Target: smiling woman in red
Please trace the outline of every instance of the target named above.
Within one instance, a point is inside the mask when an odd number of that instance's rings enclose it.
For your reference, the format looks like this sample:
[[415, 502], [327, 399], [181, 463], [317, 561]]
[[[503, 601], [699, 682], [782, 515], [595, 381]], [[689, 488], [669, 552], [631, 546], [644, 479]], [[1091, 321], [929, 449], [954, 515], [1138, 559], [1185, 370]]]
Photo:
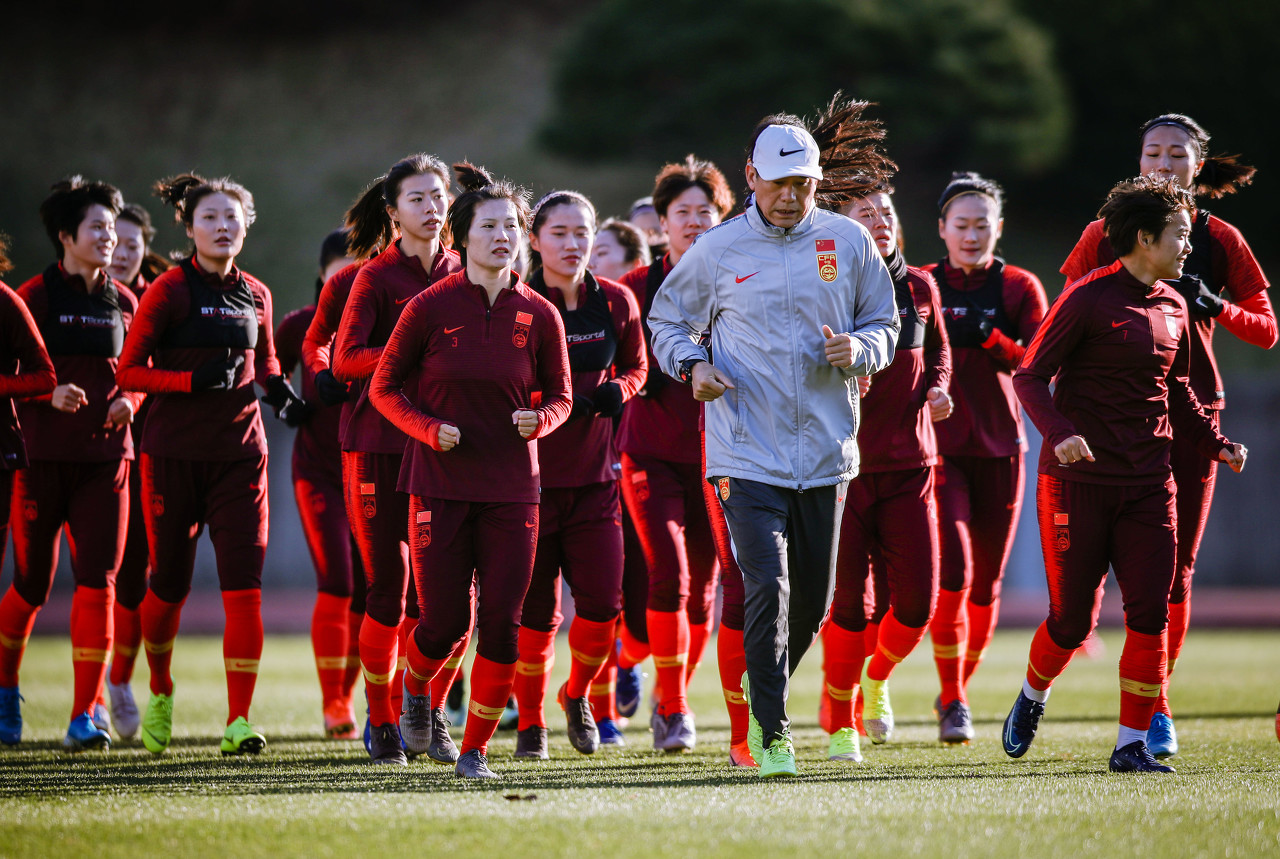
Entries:
[[[1218, 326], [1251, 345], [1269, 349], [1277, 343], [1277, 321], [1266, 292], [1269, 284], [1239, 230], [1202, 207], [1196, 207], [1191, 234], [1192, 251], [1179, 278], [1173, 284], [1186, 301], [1191, 317], [1191, 384], [1198, 400], [1218, 425], [1225, 403], [1225, 392], [1213, 349], [1213, 336]], [[1173, 178], [1191, 193], [1218, 199], [1251, 182], [1255, 169], [1238, 163], [1235, 156], [1208, 156], [1209, 134], [1190, 117], [1169, 113], [1148, 121], [1140, 131], [1139, 171]], [[1214, 493], [1218, 463], [1203, 457], [1175, 430], [1172, 452], [1173, 477], [1177, 487], [1177, 570], [1170, 595], [1169, 648], [1169, 677], [1180, 653], [1189, 626], [1191, 581], [1197, 554]], [[1117, 258], [1100, 219], [1089, 225], [1061, 269], [1070, 283]], [[1177, 754], [1178, 744], [1168, 700], [1167, 678], [1152, 720], [1149, 747], [1158, 758]]]
[[117, 373], [121, 386], [153, 396], [144, 437], [143, 497], [153, 573], [141, 609], [143, 640], [151, 673], [151, 698], [142, 722], [142, 739], [148, 750], [159, 755], [168, 747], [172, 734], [174, 687], [170, 666], [183, 605], [190, 591], [197, 539], [207, 524], [213, 544], [226, 619], [223, 642], [228, 694], [227, 729], [221, 743], [222, 754], [259, 753], [266, 739], [247, 721], [262, 651], [261, 578], [267, 542], [267, 446], [254, 381], [266, 388], [265, 401], [284, 419], [302, 404], [281, 374], [273, 343], [271, 294], [266, 286], [234, 265], [255, 217], [252, 194], [237, 182], [185, 174], [156, 183], [156, 194], [175, 209], [195, 250], [181, 265], [161, 275], [147, 290], [125, 345]]
[[373, 404], [410, 438], [398, 486], [410, 495], [410, 543], [421, 617], [408, 646], [405, 713], [401, 721], [408, 746], [430, 743], [432, 726], [417, 704], [470, 629], [473, 592], [478, 598], [476, 621], [479, 642], [471, 676], [469, 714], [455, 773], [468, 778], [495, 778], [487, 763], [486, 750], [511, 691], [517, 658], [520, 610], [531, 579], [538, 530], [539, 474], [537, 440], [567, 420], [573, 405], [564, 327], [554, 306], [519, 281], [510, 268], [529, 216], [526, 193], [467, 163], [454, 165], [464, 192], [449, 211], [449, 229], [460, 245], [464, 270], [433, 285], [408, 303], [384, 351], [369, 389]]

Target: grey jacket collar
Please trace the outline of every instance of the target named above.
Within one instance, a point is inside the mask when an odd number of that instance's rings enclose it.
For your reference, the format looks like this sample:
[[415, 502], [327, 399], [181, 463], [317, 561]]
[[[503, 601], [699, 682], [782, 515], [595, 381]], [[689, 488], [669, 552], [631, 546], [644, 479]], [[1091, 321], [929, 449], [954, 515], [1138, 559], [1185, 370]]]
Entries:
[[745, 213], [747, 222], [754, 231], [768, 237], [774, 238], [801, 235], [809, 231], [813, 227], [818, 209], [816, 205], [795, 225], [789, 228], [781, 228], [772, 224], [765, 219], [753, 198], [752, 203]]

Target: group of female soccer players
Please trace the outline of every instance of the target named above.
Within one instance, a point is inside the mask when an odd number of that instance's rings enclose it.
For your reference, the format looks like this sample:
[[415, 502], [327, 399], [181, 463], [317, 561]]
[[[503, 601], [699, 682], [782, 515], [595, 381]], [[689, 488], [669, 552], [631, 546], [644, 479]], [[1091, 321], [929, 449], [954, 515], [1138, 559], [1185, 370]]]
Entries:
[[[652, 743], [658, 751], [691, 751], [697, 739], [686, 689], [712, 633], [717, 582], [725, 589], [717, 656], [731, 727], [730, 762], [753, 767], [742, 684], [742, 583], [715, 491], [703, 478], [700, 408], [688, 387], [649, 366], [647, 312], [666, 276], [700, 235], [734, 212], [734, 197], [721, 170], [693, 157], [664, 167], [632, 217], [658, 223], [599, 222], [593, 202], [574, 190], [551, 191], [531, 207], [528, 192], [473, 165], [413, 154], [376, 179], [323, 244], [316, 302], [274, 324], [270, 290], [235, 264], [255, 215], [252, 194], [237, 182], [185, 174], [156, 184], [193, 246], [176, 266], [150, 254], [151, 220], [109, 185], [73, 178], [56, 184], [40, 211], [57, 260], [14, 292], [0, 284], [0, 443], [4, 530], [13, 532], [15, 579], [0, 600], [0, 742], [21, 740], [20, 661], [37, 612], [48, 596], [65, 525], [77, 584], [70, 621], [75, 685], [67, 749], [107, 748], [113, 730], [160, 754], [170, 743], [177, 694], [169, 668], [200, 532], [209, 527], [222, 592], [228, 711], [223, 754], [259, 753], [267, 742], [248, 719], [262, 649], [261, 576], [267, 540], [266, 442], [258, 396], [298, 432], [292, 463], [296, 499], [318, 578], [311, 634], [329, 738], [358, 738], [357, 676], [364, 673], [365, 743], [373, 763], [402, 765], [421, 754], [467, 777], [491, 778], [486, 748], [515, 692], [518, 758], [548, 757], [547, 699], [564, 579], [574, 598], [568, 679], [555, 693], [572, 746], [584, 755], [625, 741], [620, 722], [639, 707], [639, 663], [653, 656]], [[1044, 435], [1037, 504], [1050, 587], [1050, 613], [1033, 640], [1027, 680], [1002, 733], [1006, 752], [1021, 757], [1034, 736], [1051, 683], [1093, 629], [1107, 566], [1115, 567], [1127, 608], [1120, 735], [1112, 769], [1158, 770], [1177, 747], [1166, 687], [1187, 630], [1191, 576], [1220, 460], [1242, 468], [1245, 452], [1218, 434], [1224, 397], [1211, 346], [1216, 326], [1265, 349], [1278, 339], [1264, 278], [1240, 232], [1196, 205], [1191, 194], [1217, 197], [1249, 182], [1253, 169], [1207, 154], [1208, 134], [1187, 116], [1162, 115], [1141, 129], [1138, 180], [1117, 186], [1062, 268], [1070, 286], [1052, 309], [1037, 277], [995, 256], [1005, 220], [1001, 186], [975, 173], [957, 173], [938, 199], [943, 258], [919, 269], [907, 264], [890, 186], [882, 175], [824, 200], [868, 229], [892, 278], [902, 328], [892, 366], [861, 383], [861, 475], [848, 487], [835, 596], [825, 629], [820, 717], [833, 761], [861, 761], [859, 733], [884, 744], [895, 731], [887, 680], [929, 632], [937, 669], [939, 741], [960, 744], [975, 738], [966, 690], [997, 625], [1001, 581], [1021, 509], [1025, 442], [1019, 397]], [[475, 629], [478, 637], [460, 746], [445, 706]], [[140, 714], [129, 683], [140, 646], [150, 667], [150, 699]], [[863, 104], [832, 102], [824, 128], [854, 127]], [[300, 397], [285, 378], [301, 365]]]

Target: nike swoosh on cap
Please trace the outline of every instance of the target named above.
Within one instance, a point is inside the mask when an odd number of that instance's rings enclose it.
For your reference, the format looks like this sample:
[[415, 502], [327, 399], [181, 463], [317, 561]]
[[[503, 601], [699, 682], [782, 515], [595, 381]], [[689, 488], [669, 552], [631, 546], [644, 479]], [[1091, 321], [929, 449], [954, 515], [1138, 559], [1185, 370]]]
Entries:
[[803, 147], [798, 149], [792, 150], [785, 150], [779, 149], [779, 156], [784, 157], [804, 151]]

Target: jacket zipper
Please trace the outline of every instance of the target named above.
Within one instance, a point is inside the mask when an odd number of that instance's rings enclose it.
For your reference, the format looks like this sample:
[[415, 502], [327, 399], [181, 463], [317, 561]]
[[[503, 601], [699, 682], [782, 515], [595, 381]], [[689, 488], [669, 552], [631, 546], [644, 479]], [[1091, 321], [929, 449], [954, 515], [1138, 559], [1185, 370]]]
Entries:
[[[800, 356], [794, 309], [792, 310], [790, 322], [792, 341], [793, 378], [796, 392], [796, 409], [795, 413], [797, 434], [797, 474], [797, 490], [802, 489], [804, 466], [804, 432], [801, 422], [803, 389], [800, 368]], [[784, 233], [782, 251], [788, 302], [790, 307], [795, 308], [796, 306], [790, 269], [790, 253], [791, 235]]]

